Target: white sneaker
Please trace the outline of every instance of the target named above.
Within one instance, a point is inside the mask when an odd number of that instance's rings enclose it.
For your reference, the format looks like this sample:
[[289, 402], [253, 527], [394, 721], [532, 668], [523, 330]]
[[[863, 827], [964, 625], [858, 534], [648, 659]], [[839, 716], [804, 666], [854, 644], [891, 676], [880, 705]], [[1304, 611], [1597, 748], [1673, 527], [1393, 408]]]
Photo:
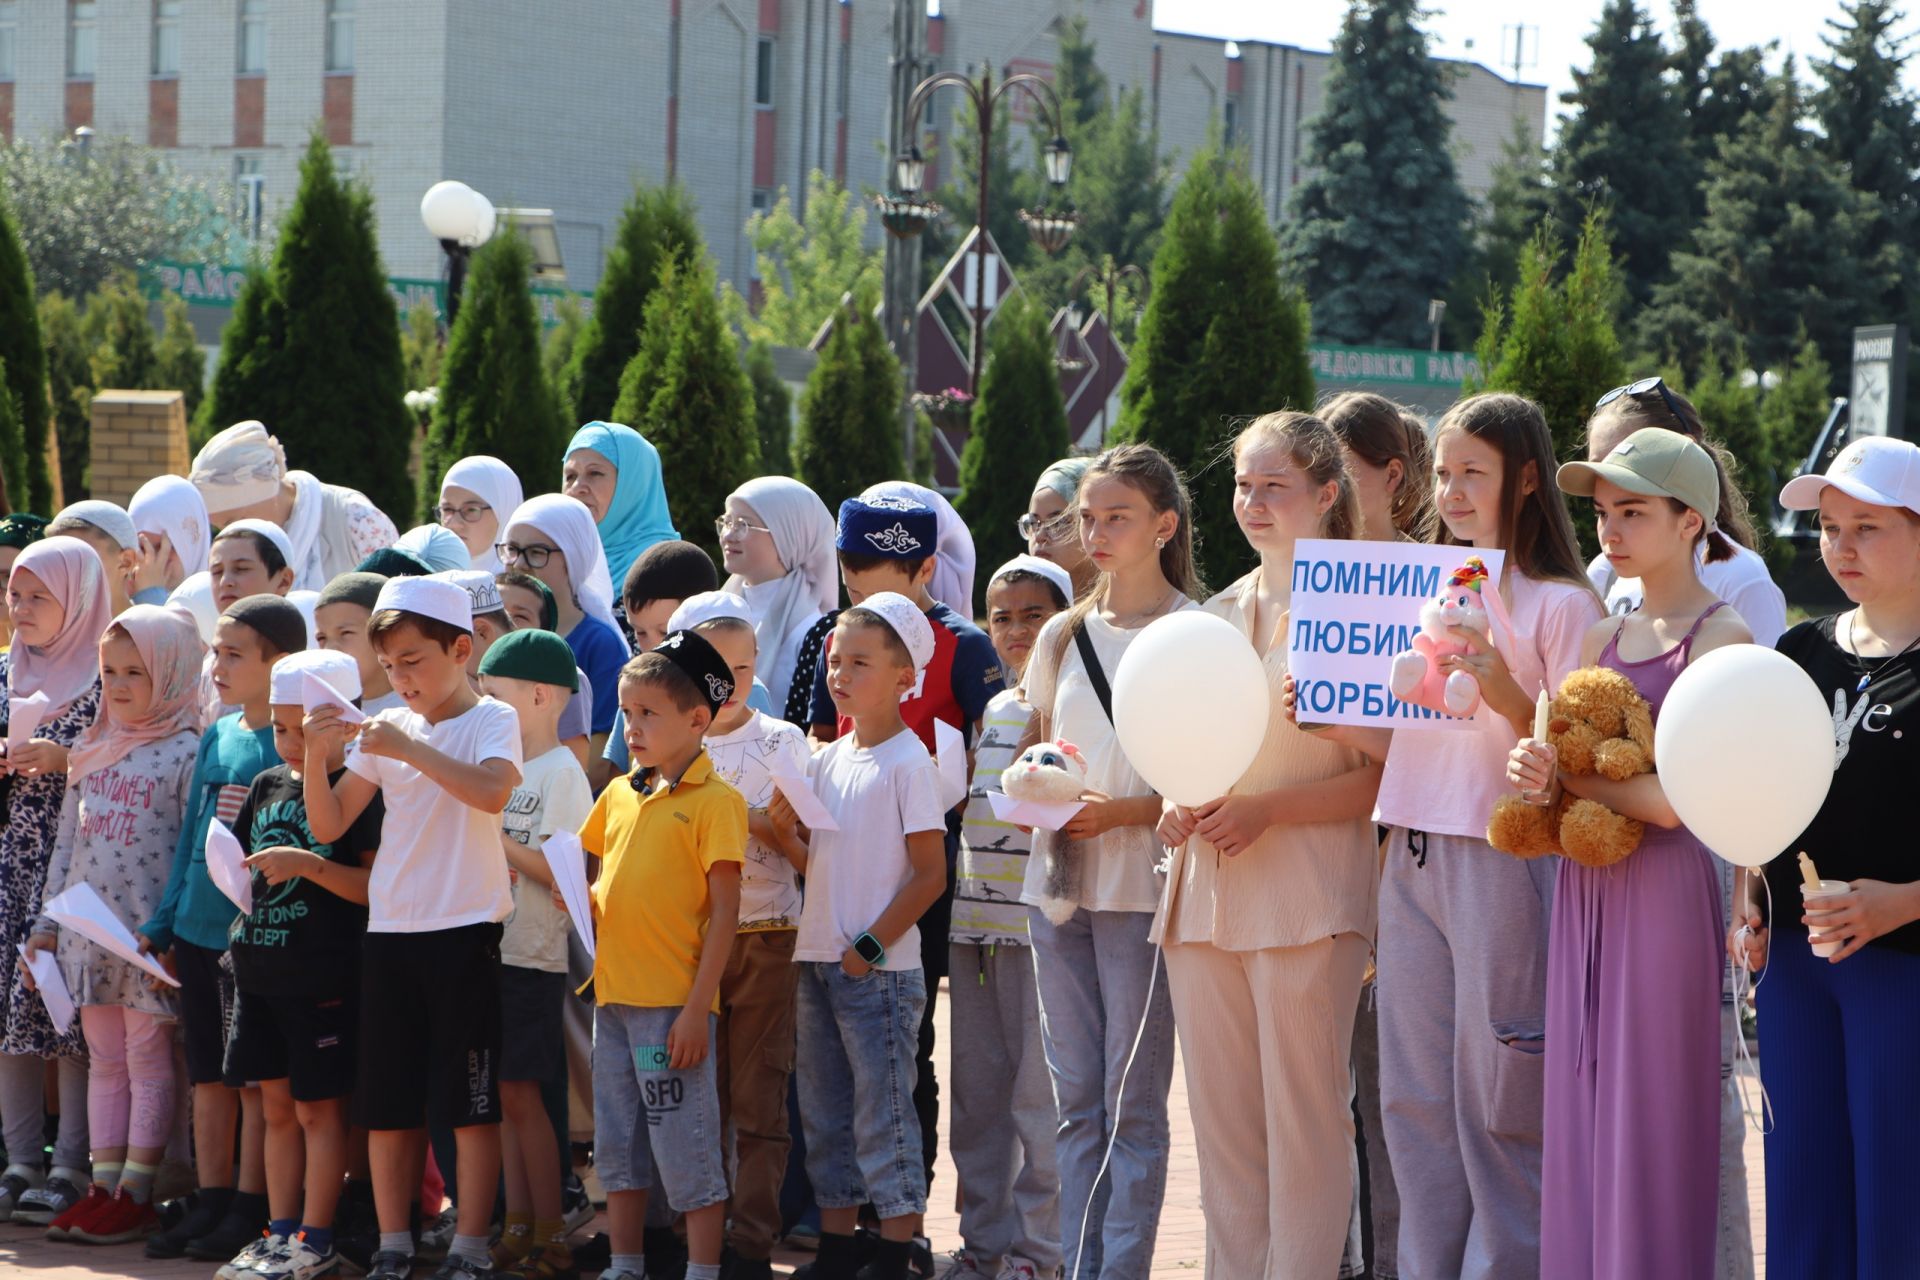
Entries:
[[249, 1244], [216, 1272], [216, 1280], [245, 1280], [254, 1275], [261, 1266], [269, 1262], [287, 1247], [288, 1237], [269, 1234]]
[[1016, 1255], [1008, 1255], [1004, 1260], [995, 1280], [1041, 1280], [1035, 1263]]
[[341, 1260], [337, 1251], [330, 1250], [323, 1255], [311, 1247], [302, 1236], [297, 1235], [287, 1241], [284, 1249], [256, 1269], [253, 1280], [315, 1280], [336, 1270]]
[[43, 1175], [39, 1169], [21, 1165], [9, 1164], [0, 1175], [0, 1221], [10, 1220], [22, 1196], [39, 1188], [43, 1181]]
[[455, 1208], [451, 1204], [422, 1228], [415, 1257], [424, 1260], [438, 1260], [447, 1257], [453, 1238], [456, 1233], [457, 1213]]
[[935, 1268], [935, 1280], [996, 1280], [983, 1264], [987, 1261], [964, 1248], [951, 1251]]

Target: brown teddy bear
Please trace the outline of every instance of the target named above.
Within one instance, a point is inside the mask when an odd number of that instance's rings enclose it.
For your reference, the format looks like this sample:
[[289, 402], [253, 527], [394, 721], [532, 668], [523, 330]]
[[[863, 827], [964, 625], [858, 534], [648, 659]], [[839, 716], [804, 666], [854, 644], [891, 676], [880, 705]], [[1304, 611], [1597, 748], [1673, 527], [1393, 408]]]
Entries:
[[[1547, 742], [1555, 748], [1559, 769], [1572, 775], [1596, 774], [1618, 781], [1653, 771], [1653, 727], [1650, 706], [1624, 674], [1606, 668], [1590, 667], [1570, 672], [1550, 704]], [[1487, 839], [1494, 848], [1527, 858], [1558, 852], [1581, 865], [1600, 867], [1618, 863], [1639, 847], [1644, 823], [1613, 812], [1595, 801], [1575, 797], [1563, 789], [1553, 806], [1532, 805], [1516, 794], [1503, 797], [1490, 815]]]

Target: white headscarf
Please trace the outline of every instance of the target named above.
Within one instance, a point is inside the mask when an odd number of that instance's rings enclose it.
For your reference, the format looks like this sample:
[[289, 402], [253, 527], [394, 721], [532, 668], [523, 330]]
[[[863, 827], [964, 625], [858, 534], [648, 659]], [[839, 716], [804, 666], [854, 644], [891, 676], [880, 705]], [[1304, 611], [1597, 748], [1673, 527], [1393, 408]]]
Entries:
[[189, 479], [201, 493], [209, 511], [229, 512], [277, 497], [286, 471], [285, 451], [260, 422], [251, 420], [237, 423], [213, 436], [195, 457]]
[[[440, 497], [444, 501], [447, 486], [457, 486], [475, 493], [491, 507], [499, 523], [499, 533], [504, 534], [508, 516], [523, 504], [524, 498], [521, 480], [504, 461], [490, 456], [476, 455], [460, 459], [449, 468], [442, 482]], [[471, 557], [471, 568], [498, 574], [505, 567], [490, 545], [483, 553]]]
[[142, 485], [133, 496], [129, 509], [137, 533], [164, 536], [180, 559], [184, 575], [189, 576], [207, 569], [210, 537], [209, 516], [203, 499], [193, 484], [180, 476], [169, 474], [158, 476]]
[[760, 655], [760, 678], [766, 683], [776, 707], [783, 707], [796, 673], [801, 628], [837, 606], [839, 589], [834, 520], [821, 500], [807, 485], [786, 476], [768, 476], [750, 480], [729, 495], [752, 509], [769, 530], [785, 574], [774, 581], [750, 586], [737, 574], [729, 577], [722, 589], [744, 597], [752, 609]]
[[578, 606], [584, 613], [607, 624], [627, 649], [626, 641], [613, 612], [613, 589], [602, 544], [591, 511], [577, 499], [561, 494], [547, 494], [522, 502], [502, 525], [502, 533], [513, 524], [529, 525], [553, 540], [566, 559], [568, 574]]
[[419, 557], [434, 572], [463, 571], [471, 569], [470, 555], [464, 542], [451, 530], [439, 524], [427, 524], [410, 529], [396, 540], [395, 547]]
[[864, 500], [879, 497], [899, 497], [913, 500], [934, 509], [937, 519], [936, 566], [928, 591], [934, 599], [947, 605], [964, 619], [974, 618], [972, 597], [976, 552], [968, 526], [944, 496], [929, 488], [907, 481], [891, 480], [872, 485], [860, 495]]

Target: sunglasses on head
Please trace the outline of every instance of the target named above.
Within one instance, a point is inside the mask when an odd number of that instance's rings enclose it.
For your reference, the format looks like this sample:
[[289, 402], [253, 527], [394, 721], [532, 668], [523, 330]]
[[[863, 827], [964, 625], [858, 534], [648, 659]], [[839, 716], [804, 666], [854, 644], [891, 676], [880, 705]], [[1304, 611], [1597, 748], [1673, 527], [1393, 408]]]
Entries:
[[1693, 431], [1677, 406], [1662, 377], [1654, 376], [1610, 389], [1593, 404], [1596, 411], [1623, 397], [1638, 398], [1651, 392], [1657, 392], [1679, 429], [1680, 433], [1692, 439]]

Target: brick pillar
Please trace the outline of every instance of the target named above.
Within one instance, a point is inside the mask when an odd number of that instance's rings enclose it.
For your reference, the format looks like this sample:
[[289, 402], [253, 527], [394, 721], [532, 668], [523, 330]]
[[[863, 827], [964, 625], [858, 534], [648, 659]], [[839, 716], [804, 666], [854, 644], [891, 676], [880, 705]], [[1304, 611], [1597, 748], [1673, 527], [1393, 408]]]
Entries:
[[160, 474], [188, 475], [191, 464], [183, 392], [174, 391], [101, 390], [94, 395], [91, 412], [90, 487], [92, 497], [126, 505], [140, 485]]

